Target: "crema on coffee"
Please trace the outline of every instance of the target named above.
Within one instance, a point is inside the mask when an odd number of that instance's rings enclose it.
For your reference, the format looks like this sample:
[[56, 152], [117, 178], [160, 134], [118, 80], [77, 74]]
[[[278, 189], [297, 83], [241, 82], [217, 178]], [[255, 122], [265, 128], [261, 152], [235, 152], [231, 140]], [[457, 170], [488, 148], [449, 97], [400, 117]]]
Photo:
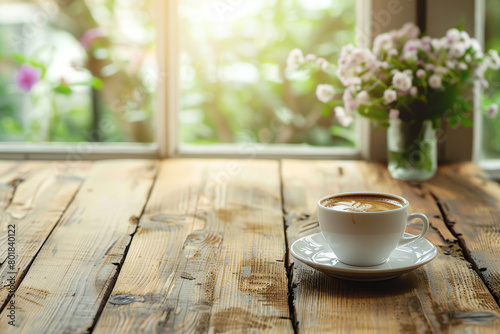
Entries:
[[334, 196], [326, 199], [321, 202], [321, 205], [338, 211], [355, 212], [374, 212], [387, 211], [402, 208], [405, 203], [397, 198], [380, 195], [364, 194], [354, 194], [352, 195], [348, 195]]

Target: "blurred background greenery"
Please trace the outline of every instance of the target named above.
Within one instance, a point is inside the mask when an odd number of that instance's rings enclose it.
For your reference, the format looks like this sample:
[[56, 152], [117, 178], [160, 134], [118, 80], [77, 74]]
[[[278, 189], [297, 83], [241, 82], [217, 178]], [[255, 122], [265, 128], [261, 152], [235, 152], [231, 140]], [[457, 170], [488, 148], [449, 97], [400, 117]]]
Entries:
[[305, 54], [312, 53], [335, 62], [342, 46], [355, 41], [355, 1], [345, 0], [287, 0], [215, 1], [183, 0], [180, 7], [181, 37], [181, 64], [182, 92], [181, 137], [183, 143], [201, 144], [243, 142], [302, 143], [319, 146], [354, 146], [354, 126], [348, 129], [337, 126], [331, 116], [322, 117], [322, 107], [315, 95], [316, 84], [330, 82], [332, 77], [321, 71], [294, 74], [286, 72], [286, 60], [289, 52], [294, 48], [301, 48]]
[[[323, 109], [315, 96], [316, 84], [331, 82], [330, 75], [321, 71], [291, 73], [286, 71], [286, 58], [292, 48], [301, 48], [305, 54], [314, 53], [334, 63], [342, 46], [355, 40], [355, 1], [349, 0], [180, 0], [179, 13], [180, 22], [181, 96], [180, 130], [181, 144], [205, 144], [251, 142], [307, 144], [317, 146], [353, 146], [355, 142], [354, 125], [346, 129], [338, 125], [332, 116], [322, 116]], [[35, 142], [72, 142], [91, 141], [114, 142], [154, 142], [155, 88], [159, 79], [155, 55], [154, 0], [70, 0], [49, 2], [40, 0], [5, 0], [0, 3], [0, 141]], [[500, 50], [500, 1], [486, 0], [486, 49], [493, 48]], [[485, 116], [482, 136], [484, 157], [500, 158], [500, 116], [492, 120]], [[29, 66], [42, 72], [38, 82], [27, 92], [15, 81], [22, 66]], [[498, 72], [489, 74], [490, 87], [485, 91], [483, 104], [500, 103], [500, 76]]]
[[[483, 114], [482, 143], [482, 156], [487, 159], [491, 158], [500, 159], [500, 117], [498, 116], [493, 119], [489, 118], [486, 113]], [[500, 22], [498, 18], [500, 17], [500, 1], [496, 0], [486, 0], [485, 40], [485, 50], [494, 49], [500, 52]], [[487, 110], [488, 106], [494, 103], [500, 105], [500, 71], [488, 71], [486, 75], [490, 86], [484, 90], [483, 99], [483, 109]]]
[[[115, 142], [151, 142], [155, 139], [152, 127], [154, 94], [157, 80], [155, 49], [156, 34], [151, 14], [154, 10], [149, 0], [107, 0], [23, 1], [10, 0], [0, 3], [0, 141], [51, 142], [73, 142], [92, 141]], [[41, 71], [41, 77], [33, 79], [36, 83], [31, 87], [20, 84], [18, 79], [23, 70], [28, 72]]]
[[[90, 141], [121, 142], [152, 142], [154, 137], [154, 90], [158, 78], [155, 59], [155, 31], [151, 13], [155, 11], [148, 0], [77, 0], [49, 3], [36, 0], [24, 1], [10, 0], [0, 6], [0, 141], [48, 141], [67, 142]], [[332, 117], [321, 117], [322, 108], [314, 93], [317, 82], [329, 82], [329, 76], [321, 71], [291, 75], [285, 71], [287, 55], [292, 48], [300, 47], [307, 53], [315, 53], [331, 60], [336, 59], [341, 46], [354, 41], [355, 15], [354, 1], [258, 0], [253, 1], [217, 0], [181, 0], [179, 5], [181, 53], [181, 85], [182, 103], [180, 131], [181, 143], [200, 144], [249, 142], [304, 143], [315, 145], [354, 145], [354, 130], [336, 127]], [[14, 79], [24, 63], [44, 70], [44, 75], [29, 92], [23, 92]]]

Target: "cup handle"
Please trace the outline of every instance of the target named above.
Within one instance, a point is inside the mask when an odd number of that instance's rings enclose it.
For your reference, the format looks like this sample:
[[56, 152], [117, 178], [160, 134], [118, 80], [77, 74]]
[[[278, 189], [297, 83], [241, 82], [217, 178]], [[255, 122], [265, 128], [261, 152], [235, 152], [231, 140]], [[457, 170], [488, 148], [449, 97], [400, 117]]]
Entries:
[[423, 223], [423, 227], [421, 232], [419, 235], [408, 238], [402, 237], [397, 245], [400, 246], [406, 245], [420, 239], [424, 237], [424, 236], [427, 232], [429, 228], [429, 221], [427, 217], [427, 216], [422, 213], [413, 213], [408, 215], [407, 220], [407, 225], [408, 225], [415, 219], [421, 219]]

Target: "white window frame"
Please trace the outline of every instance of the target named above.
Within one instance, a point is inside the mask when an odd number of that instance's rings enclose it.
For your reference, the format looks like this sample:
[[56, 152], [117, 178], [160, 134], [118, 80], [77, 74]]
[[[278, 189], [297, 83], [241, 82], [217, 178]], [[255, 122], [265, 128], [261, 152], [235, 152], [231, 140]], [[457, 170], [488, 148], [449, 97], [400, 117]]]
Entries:
[[[474, 116], [474, 152], [473, 159], [479, 166], [483, 170], [492, 177], [496, 179], [500, 179], [500, 159], [485, 159], [482, 155], [482, 133], [484, 118], [483, 118], [481, 98], [482, 94], [481, 90], [477, 85], [474, 95], [479, 97], [474, 102], [474, 107], [475, 111]], [[475, 0], [475, 36], [485, 51], [485, 38], [484, 31], [485, 33], [486, 5], [485, 0]]]

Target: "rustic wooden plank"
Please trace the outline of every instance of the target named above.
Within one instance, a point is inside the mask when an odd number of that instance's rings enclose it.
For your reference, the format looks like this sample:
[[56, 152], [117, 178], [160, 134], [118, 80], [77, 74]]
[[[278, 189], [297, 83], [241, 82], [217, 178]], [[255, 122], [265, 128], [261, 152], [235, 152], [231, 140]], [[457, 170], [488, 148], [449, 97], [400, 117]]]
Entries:
[[284, 206], [287, 219], [287, 234], [289, 245], [302, 236], [318, 232], [316, 213], [316, 204], [318, 199], [329, 194], [350, 191], [381, 191], [402, 195], [411, 201], [410, 211], [425, 212], [431, 219], [433, 228], [426, 237], [438, 246], [439, 253], [437, 258], [426, 266], [392, 280], [369, 283], [345, 281], [329, 277], [290, 258], [293, 277], [292, 285], [296, 317], [299, 331], [310, 333], [337, 332], [444, 332], [456, 331], [460, 332], [477, 331], [496, 333], [500, 330], [500, 309], [482, 281], [463, 257], [455, 238], [446, 228], [438, 207], [430, 194], [417, 183], [400, 182], [390, 178], [383, 165], [363, 162], [283, 161], [282, 171]]
[[164, 161], [137, 233], [133, 239], [128, 255], [109, 300], [95, 328], [94, 333], [174, 332], [183, 333], [264, 331], [285, 333], [292, 331], [287, 298], [287, 282], [283, 259], [286, 252], [282, 216], [278, 162], [260, 161], [247, 162], [242, 161], [173, 160]]
[[[10, 179], [6, 184], [16, 184], [16, 188], [6, 208], [1, 208], [2, 226], [0, 233], [0, 244], [6, 245], [0, 249], [0, 311], [8, 300], [9, 291], [12, 283], [8, 280], [15, 271], [14, 286], [18, 286], [37, 253], [79, 188], [90, 167], [91, 163], [73, 163], [63, 171], [56, 170], [50, 162], [26, 162], [9, 169]], [[15, 268], [11, 268], [7, 260], [8, 255], [7, 228], [9, 224], [15, 232], [15, 252], [10, 252], [15, 255]], [[6, 175], [0, 171], [0, 175]]]
[[[21, 179], [22, 173], [19, 169], [23, 162], [13, 161], [1, 161], [0, 164], [0, 214], [5, 212], [6, 207], [10, 204], [17, 185]], [[6, 221], [6, 217], [0, 216], [0, 218], [4, 218], [0, 222], [0, 230], [4, 230], [4, 226]]]
[[497, 300], [500, 302], [500, 185], [486, 176], [475, 163], [463, 163], [443, 166], [439, 170], [439, 174], [429, 182], [425, 182], [424, 187], [433, 193], [437, 198], [454, 233], [459, 236], [467, 254], [478, 270]]
[[[136, 229], [137, 217], [141, 214], [151, 188], [156, 170], [156, 161], [102, 161], [94, 163], [86, 180], [51, 235], [42, 248], [15, 294], [16, 308], [16, 327], [9, 326], [6, 321], [0, 322], [0, 333], [86, 333], [108, 293], [124, 254], [125, 248], [130, 242], [131, 235]], [[6, 308], [0, 317], [6, 319]]]

